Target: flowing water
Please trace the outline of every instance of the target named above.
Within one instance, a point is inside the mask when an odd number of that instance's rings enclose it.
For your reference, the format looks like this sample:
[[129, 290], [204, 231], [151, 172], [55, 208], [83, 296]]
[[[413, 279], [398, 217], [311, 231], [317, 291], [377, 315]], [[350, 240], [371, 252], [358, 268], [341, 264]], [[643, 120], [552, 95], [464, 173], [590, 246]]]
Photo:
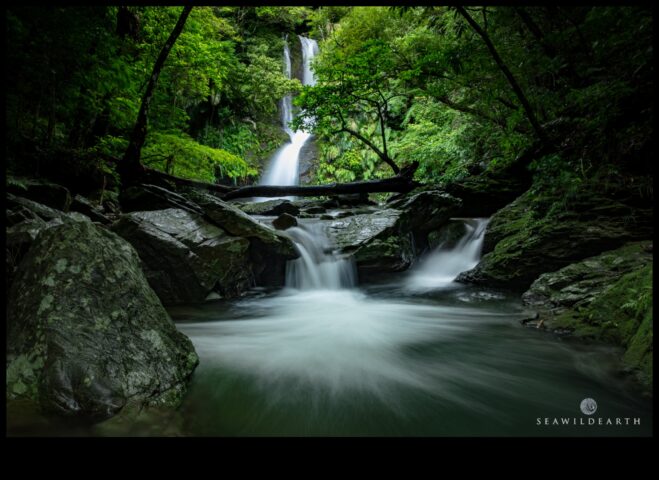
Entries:
[[[413, 273], [388, 284], [355, 287], [355, 267], [347, 260], [336, 257], [318, 225], [311, 223], [289, 230], [302, 256], [289, 265], [286, 288], [278, 292], [256, 294], [250, 298], [224, 305], [222, 311], [212, 304], [171, 310], [179, 328], [191, 338], [201, 359], [183, 409], [187, 435], [298, 435], [457, 436], [650, 435], [652, 418], [650, 401], [641, 399], [615, 371], [615, 348], [566, 342], [547, 333], [519, 326], [524, 313], [517, 300], [500, 293], [452, 283], [461, 268], [470, 268], [478, 259], [485, 219], [467, 220], [466, 234], [452, 250], [441, 249], [428, 255]], [[580, 402], [591, 397], [598, 403], [597, 414], [590, 418], [580, 412]], [[570, 425], [552, 425], [555, 419]], [[637, 417], [641, 425], [632, 424]]]
[[[260, 184], [265, 185], [299, 185], [299, 161], [300, 151], [311, 137], [310, 133], [302, 130], [292, 131], [289, 125], [293, 118], [292, 96], [288, 95], [281, 100], [280, 109], [282, 126], [290, 138], [290, 142], [281, 147], [272, 157], [261, 179]], [[315, 85], [316, 81], [310, 67], [312, 58], [318, 53], [318, 46], [316, 41], [299, 35], [302, 49], [303, 72], [301, 81], [303, 85]], [[288, 78], [292, 78], [290, 50], [287, 42], [284, 49], [284, 71]], [[256, 201], [268, 200], [271, 198], [257, 198]]]
[[425, 257], [412, 272], [407, 281], [407, 288], [416, 291], [430, 290], [451, 285], [459, 286], [453, 282], [459, 273], [469, 270], [475, 267], [479, 261], [486, 227], [489, 219], [464, 219], [465, 234], [453, 248], [445, 248], [442, 244], [433, 252]]

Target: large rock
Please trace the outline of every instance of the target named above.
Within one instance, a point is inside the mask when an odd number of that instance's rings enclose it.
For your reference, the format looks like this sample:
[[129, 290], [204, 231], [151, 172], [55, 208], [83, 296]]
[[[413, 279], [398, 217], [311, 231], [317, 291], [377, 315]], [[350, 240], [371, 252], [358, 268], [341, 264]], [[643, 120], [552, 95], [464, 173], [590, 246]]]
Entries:
[[472, 270], [462, 273], [456, 280], [470, 283], [474, 283], [525, 291], [541, 273], [554, 271], [580, 260], [621, 246], [627, 242], [652, 238], [652, 209], [635, 207], [599, 193], [595, 186], [585, 185], [582, 189], [573, 193], [569, 199], [559, 193], [543, 194], [529, 191], [493, 216], [485, 233], [483, 250], [485, 254], [478, 265]]
[[353, 253], [361, 280], [372, 280], [380, 273], [401, 271], [409, 267], [417, 254], [426, 248], [428, 234], [446, 223], [461, 204], [460, 200], [438, 191], [431, 190], [410, 193], [387, 205], [396, 208], [387, 208], [368, 213], [358, 214], [328, 222], [326, 228], [329, 239], [341, 252]]
[[89, 222], [68, 222], [41, 233], [24, 259], [9, 293], [7, 339], [7, 397], [11, 399], [25, 396], [37, 400], [45, 410], [67, 415], [102, 419], [114, 415], [126, 404], [175, 406], [179, 404], [186, 389], [186, 384], [198, 360], [191, 342], [177, 330], [143, 275], [136, 252], [128, 243], [113, 233], [97, 227]]
[[123, 190], [119, 196], [121, 207], [124, 212], [145, 211], [162, 210], [172, 208], [183, 209], [195, 213], [202, 213], [201, 209], [195, 203], [190, 201], [183, 196], [172, 191], [156, 185], [146, 184], [133, 186]]
[[570, 265], [557, 271], [540, 276], [523, 296], [524, 302], [538, 311], [537, 325], [558, 333], [614, 344], [624, 349], [622, 360], [626, 368], [633, 372], [650, 394], [652, 390], [653, 327], [652, 322], [652, 254], [647, 251], [648, 242], [635, 242]]
[[21, 197], [17, 197], [11, 194], [7, 194], [7, 200], [8, 208], [6, 212], [7, 216], [6, 241], [6, 287], [8, 291], [21, 261], [33, 243], [41, 232], [65, 223], [78, 222], [89, 222], [90, 220], [87, 216], [72, 212], [66, 213], [46, 206]]
[[114, 231], [130, 242], [137, 251], [143, 262], [147, 280], [165, 305], [202, 301], [213, 291], [225, 297], [235, 297], [251, 285], [251, 266], [248, 252], [249, 242], [246, 238], [232, 236], [206, 220], [201, 215], [180, 209], [164, 209], [166, 210], [134, 212], [122, 216], [112, 227]]
[[294, 226], [298, 225], [297, 219], [293, 216], [289, 214], [286, 213], [282, 214], [272, 221], [273, 226], [278, 230], [285, 230]]
[[296, 216], [300, 213], [300, 208], [289, 201], [284, 199], [274, 199], [267, 201], [241, 204], [236, 204], [237, 207], [244, 212], [253, 215], [276, 216], [285, 213]]
[[17, 196], [24, 197], [33, 201], [65, 212], [69, 210], [72, 200], [69, 190], [63, 186], [41, 179], [16, 179], [7, 182], [7, 192]]
[[614, 250], [607, 251], [601, 254], [569, 265], [557, 271], [543, 274], [535, 280], [528, 290], [522, 296], [523, 302], [532, 308], [555, 314], [561, 313], [568, 308], [578, 309], [589, 306], [595, 298], [599, 296], [614, 283], [624, 275], [640, 268], [652, 262], [652, 253], [647, 250], [648, 242], [633, 242]]
[[271, 286], [283, 286], [285, 282], [286, 261], [299, 257], [293, 243], [287, 236], [260, 223], [233, 205], [223, 201], [216, 196], [190, 189], [187, 194], [188, 198], [200, 206], [208, 219], [232, 235], [247, 238], [250, 243], [249, 255], [252, 260], [252, 273], [258, 285]]
[[80, 195], [76, 195], [73, 200], [70, 208], [74, 211], [81, 213], [87, 216], [92, 220], [104, 224], [108, 224], [112, 221], [102, 212], [100, 208], [95, 205], [88, 199]]
[[77, 212], [65, 212], [22, 197], [7, 193], [6, 197], [7, 205], [7, 222], [9, 226], [17, 224], [24, 220], [39, 218], [47, 222], [56, 219], [64, 221], [70, 220], [75, 221], [89, 221], [89, 217]]

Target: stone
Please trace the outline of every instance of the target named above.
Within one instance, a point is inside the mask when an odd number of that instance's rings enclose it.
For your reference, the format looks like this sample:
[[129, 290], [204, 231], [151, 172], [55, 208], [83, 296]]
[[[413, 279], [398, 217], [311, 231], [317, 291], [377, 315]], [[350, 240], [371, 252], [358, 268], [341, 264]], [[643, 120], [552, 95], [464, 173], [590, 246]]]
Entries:
[[201, 207], [206, 217], [215, 224], [232, 235], [248, 238], [250, 244], [249, 255], [252, 261], [252, 274], [257, 284], [261, 286], [284, 286], [285, 280], [286, 262], [299, 256], [292, 241], [286, 235], [258, 222], [235, 206], [212, 195], [194, 190], [190, 190], [187, 194], [189, 198]]
[[289, 201], [284, 199], [274, 199], [267, 201], [241, 204], [236, 204], [237, 207], [244, 212], [251, 215], [276, 216], [285, 213], [296, 216], [300, 213], [300, 208]]
[[89, 217], [93, 221], [98, 222], [104, 224], [108, 224], [112, 222], [107, 216], [103, 214], [99, 208], [94, 205], [91, 201], [84, 197], [80, 195], [76, 195], [73, 199], [70, 209], [73, 211], [79, 212]]
[[285, 230], [294, 226], [298, 225], [297, 219], [293, 216], [286, 213], [284, 213], [272, 221], [273, 226], [278, 230]]
[[536, 309], [541, 309], [557, 314], [568, 308], [578, 309], [589, 306], [593, 300], [625, 274], [640, 268], [652, 261], [652, 255], [645, 250], [649, 242], [633, 242], [614, 250], [610, 250], [594, 257], [590, 257], [579, 262], [573, 263], [559, 270], [543, 274], [535, 280], [528, 290], [522, 295], [522, 299], [525, 304]]
[[222, 229], [204, 219], [201, 215], [180, 209], [167, 209], [163, 210], [135, 212], [123, 215], [112, 226], [112, 230], [127, 240], [137, 251], [143, 263], [147, 280], [161, 300], [166, 305], [194, 302], [203, 302], [211, 291], [215, 291], [224, 297], [235, 297], [247, 289], [252, 282], [250, 258], [248, 253], [249, 243], [247, 239], [230, 235]]
[[41, 179], [24, 179], [17, 180], [7, 182], [7, 192], [33, 201], [67, 213], [72, 201], [71, 195], [68, 189], [60, 185]]
[[191, 342], [178, 331], [142, 273], [139, 257], [131, 245], [115, 234], [88, 222], [67, 222], [47, 230], [38, 236], [22, 263], [9, 293], [7, 337], [7, 399], [27, 397], [38, 401], [45, 411], [97, 421], [111, 417], [127, 405], [156, 405], [174, 407], [179, 405], [198, 359]]
[[132, 186], [122, 191], [119, 196], [121, 207], [124, 212], [144, 211], [161, 210], [171, 208], [183, 209], [195, 213], [202, 213], [201, 208], [181, 195], [172, 191], [156, 185], [142, 184], [143, 185]]

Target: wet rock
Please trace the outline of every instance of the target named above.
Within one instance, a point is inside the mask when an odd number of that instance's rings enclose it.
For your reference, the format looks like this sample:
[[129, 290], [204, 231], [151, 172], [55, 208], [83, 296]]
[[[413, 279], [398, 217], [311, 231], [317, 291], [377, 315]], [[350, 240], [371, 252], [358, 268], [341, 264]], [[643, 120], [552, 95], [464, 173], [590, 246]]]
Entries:
[[314, 205], [316, 206], [311, 206], [304, 209], [304, 213], [313, 215], [322, 214], [326, 212], [326, 208], [322, 206], [318, 205]]
[[600, 194], [593, 186], [586, 186], [573, 195], [568, 204], [556, 194], [526, 193], [493, 216], [485, 233], [483, 251], [484, 255], [477, 267], [460, 275], [458, 281], [519, 290], [526, 290], [540, 274], [557, 270], [577, 261], [621, 246], [628, 242], [652, 238], [652, 209], [636, 208]]
[[203, 213], [199, 206], [177, 193], [156, 185], [142, 184], [144, 185], [133, 186], [122, 191], [119, 197], [121, 207], [124, 212], [145, 211], [161, 210], [171, 208], [183, 209], [195, 213]]
[[568, 266], [555, 272], [545, 274], [538, 278], [523, 296], [524, 302], [539, 310], [540, 320], [548, 330], [565, 335], [612, 344], [623, 348], [622, 363], [633, 374], [648, 393], [652, 393], [653, 305], [652, 255], [644, 250], [648, 242], [634, 242], [612, 251], [605, 252]]
[[52, 208], [34, 201], [8, 193], [6, 194], [7, 205], [7, 215], [8, 225], [13, 225], [24, 220], [34, 219], [39, 218], [47, 222], [58, 218], [64, 222], [69, 221], [90, 221], [89, 217], [77, 212], [66, 212]]
[[327, 226], [326, 231], [330, 240], [335, 246], [341, 250], [346, 251], [356, 250], [361, 246], [371, 240], [383, 236], [390, 236], [389, 233], [393, 234], [395, 228], [402, 214], [401, 210], [391, 209], [383, 209], [372, 213], [355, 215], [341, 219], [337, 219], [333, 221]]
[[7, 192], [33, 201], [61, 211], [68, 212], [72, 199], [68, 189], [60, 185], [52, 183], [46, 180], [36, 179], [20, 179], [19, 181], [7, 182]]
[[66, 415], [100, 420], [114, 415], [127, 404], [176, 406], [180, 403], [188, 380], [198, 360], [191, 342], [177, 330], [141, 271], [139, 257], [128, 243], [113, 233], [87, 222], [68, 222], [47, 230], [38, 236], [22, 263], [9, 293], [7, 352], [7, 398], [27, 397], [38, 400], [44, 410]]
[[652, 261], [652, 255], [644, 250], [649, 242], [634, 242], [617, 249], [608, 251], [596, 256], [569, 265], [557, 271], [541, 275], [522, 296], [523, 302], [528, 305], [538, 309], [559, 313], [568, 308], [584, 308], [591, 304], [593, 300], [625, 274], [642, 267]]
[[104, 224], [109, 224], [111, 221], [107, 216], [102, 213], [100, 209], [96, 206], [88, 199], [80, 195], [76, 195], [73, 200], [71, 206], [71, 210], [74, 211], [79, 212], [89, 217], [93, 221], [98, 222]]
[[298, 225], [297, 219], [293, 216], [286, 213], [283, 213], [272, 222], [273, 226], [278, 230], [285, 230], [294, 226]]
[[249, 240], [229, 235], [222, 229], [208, 222], [200, 215], [179, 209], [167, 209], [155, 211], [134, 212], [124, 215], [112, 226], [112, 230], [130, 242], [137, 251], [144, 265], [144, 269], [148, 282], [165, 305], [192, 302], [202, 302], [212, 290], [225, 297], [232, 297], [240, 294], [251, 285], [251, 266], [248, 252]]
[[196, 191], [188, 191], [187, 196], [202, 208], [207, 218], [230, 234], [248, 239], [250, 244], [249, 255], [252, 261], [252, 274], [257, 284], [263, 286], [281, 286], [285, 284], [286, 261], [299, 257], [292, 242], [287, 236], [260, 223], [233, 205], [207, 193]]
[[443, 227], [438, 230], [433, 231], [428, 234], [428, 246], [431, 250], [441, 246], [449, 249], [455, 247], [461, 238], [463, 238], [467, 232], [467, 227], [465, 222], [461, 220], [449, 220]]
[[300, 209], [288, 200], [282, 199], [267, 200], [269, 201], [241, 204], [236, 204], [237, 207], [244, 212], [251, 215], [262, 215], [266, 216], [271, 215], [273, 216], [285, 213], [296, 216], [300, 213]]

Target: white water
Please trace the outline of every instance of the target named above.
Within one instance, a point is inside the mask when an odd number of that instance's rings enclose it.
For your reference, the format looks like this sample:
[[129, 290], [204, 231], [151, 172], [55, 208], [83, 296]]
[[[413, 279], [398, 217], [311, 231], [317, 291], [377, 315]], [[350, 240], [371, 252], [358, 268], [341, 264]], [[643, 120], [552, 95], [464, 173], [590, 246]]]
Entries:
[[[291, 140], [278, 150], [271, 159], [268, 166], [261, 179], [260, 184], [265, 185], [299, 185], [299, 163], [300, 151], [312, 135], [304, 130], [291, 131], [289, 124], [293, 118], [292, 96], [288, 95], [282, 99], [280, 107], [282, 125]], [[316, 79], [310, 67], [311, 61], [318, 52], [318, 46], [315, 40], [299, 36], [302, 48], [303, 66], [302, 85], [315, 85]], [[289, 46], [286, 42], [284, 50], [284, 70], [288, 78], [292, 76]], [[257, 201], [269, 200], [267, 198], [258, 198]]]
[[428, 290], [451, 285], [456, 277], [461, 273], [475, 267], [480, 259], [485, 230], [489, 219], [464, 219], [466, 233], [453, 248], [446, 248], [440, 245], [431, 253], [425, 257], [407, 280], [407, 288], [411, 290]]
[[356, 272], [354, 264], [351, 259], [341, 258], [331, 253], [326, 253], [330, 248], [327, 238], [324, 234], [321, 224], [317, 223], [306, 226], [289, 228], [286, 232], [293, 240], [300, 255], [298, 259], [288, 262], [286, 274], [286, 286], [301, 290], [318, 289], [336, 290], [343, 288], [350, 288], [356, 285]]

